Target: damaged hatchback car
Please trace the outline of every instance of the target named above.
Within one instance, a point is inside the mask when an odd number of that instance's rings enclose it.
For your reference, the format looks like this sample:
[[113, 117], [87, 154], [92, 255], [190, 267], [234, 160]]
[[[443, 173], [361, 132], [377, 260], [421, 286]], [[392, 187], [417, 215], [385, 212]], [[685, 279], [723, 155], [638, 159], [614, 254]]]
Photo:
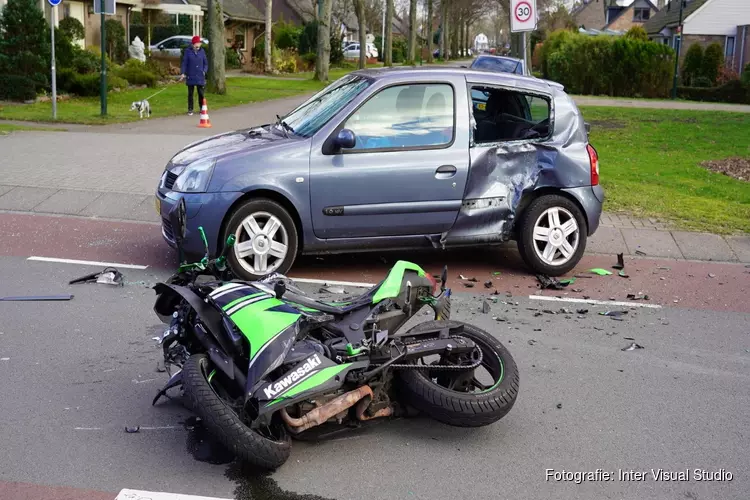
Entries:
[[604, 195], [599, 183], [599, 162], [580, 111], [559, 84], [521, 75], [438, 67], [414, 69], [360, 70], [337, 80], [274, 123], [210, 137], [187, 146], [170, 160], [158, 184], [156, 200], [165, 240], [174, 247], [175, 241], [167, 213], [183, 197], [187, 207], [187, 231], [182, 245], [188, 253], [205, 253], [198, 227], [203, 226], [211, 253], [217, 255], [230, 234], [238, 241], [227, 257], [234, 274], [248, 281], [290, 269], [297, 255], [364, 251], [492, 245], [516, 239], [522, 257], [533, 272], [558, 276], [572, 269], [583, 255], [587, 239], [598, 228]]

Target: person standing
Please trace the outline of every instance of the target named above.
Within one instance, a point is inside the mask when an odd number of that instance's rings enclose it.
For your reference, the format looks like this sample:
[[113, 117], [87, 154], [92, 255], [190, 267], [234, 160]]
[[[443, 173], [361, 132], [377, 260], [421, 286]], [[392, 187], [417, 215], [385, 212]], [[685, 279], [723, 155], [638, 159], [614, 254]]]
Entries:
[[185, 50], [181, 66], [181, 75], [180, 80], [187, 79], [186, 82], [188, 89], [188, 115], [193, 115], [194, 105], [194, 90], [197, 86], [199, 103], [199, 107], [202, 105], [204, 97], [204, 91], [206, 83], [206, 75], [208, 68], [208, 63], [205, 51], [201, 46], [201, 38], [198, 36], [193, 36], [191, 42], [193, 45]]

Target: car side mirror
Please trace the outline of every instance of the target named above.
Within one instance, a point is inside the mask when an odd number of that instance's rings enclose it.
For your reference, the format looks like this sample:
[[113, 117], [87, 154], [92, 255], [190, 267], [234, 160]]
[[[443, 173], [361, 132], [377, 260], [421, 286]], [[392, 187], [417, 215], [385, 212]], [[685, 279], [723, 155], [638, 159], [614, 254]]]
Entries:
[[335, 140], [335, 144], [337, 148], [348, 149], [354, 148], [356, 144], [356, 136], [352, 130], [348, 129], [342, 129], [337, 135]]

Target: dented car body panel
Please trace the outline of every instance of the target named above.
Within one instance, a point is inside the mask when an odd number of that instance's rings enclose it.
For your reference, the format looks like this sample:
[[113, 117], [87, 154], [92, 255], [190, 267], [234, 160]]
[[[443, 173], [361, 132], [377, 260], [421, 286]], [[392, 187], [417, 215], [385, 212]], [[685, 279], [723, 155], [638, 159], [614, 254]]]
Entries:
[[[185, 250], [203, 253], [201, 239], [191, 236], [201, 224], [206, 229], [212, 253], [221, 245], [221, 228], [240, 199], [255, 192], [272, 193], [284, 201], [298, 223], [300, 253], [312, 254], [429, 247], [439, 248], [499, 243], [516, 238], [517, 223], [525, 207], [540, 193], [555, 193], [571, 199], [583, 212], [588, 236], [597, 231], [604, 198], [602, 187], [593, 184], [586, 126], [579, 109], [559, 84], [523, 75], [434, 67], [414, 69], [384, 69], [356, 71], [337, 81], [300, 106], [304, 107], [347, 78], [363, 80], [363, 89], [347, 101], [310, 136], [281, 132], [271, 124], [245, 132], [245, 147], [237, 135], [215, 139], [231, 145], [220, 153], [203, 140], [198, 147], [217, 157], [208, 189], [201, 193], [179, 193], [188, 201], [188, 235]], [[478, 122], [475, 115], [489, 110], [494, 91], [527, 98], [528, 106], [519, 100], [527, 119], [539, 110], [545, 118], [523, 136], [493, 140], [478, 140], [487, 119]], [[429, 103], [436, 93], [442, 96], [434, 101], [452, 114], [451, 120], [421, 126], [426, 143], [414, 145], [399, 141], [398, 113], [408, 112], [414, 99]], [[330, 146], [340, 131], [354, 126], [365, 146], [335, 150]], [[162, 181], [157, 191], [164, 217], [174, 196]], [[373, 123], [371, 108], [383, 109], [383, 124]], [[176, 155], [179, 159], [201, 157], [187, 148]], [[394, 89], [427, 88], [415, 97]], [[478, 89], [489, 89], [489, 99], [477, 101]]]

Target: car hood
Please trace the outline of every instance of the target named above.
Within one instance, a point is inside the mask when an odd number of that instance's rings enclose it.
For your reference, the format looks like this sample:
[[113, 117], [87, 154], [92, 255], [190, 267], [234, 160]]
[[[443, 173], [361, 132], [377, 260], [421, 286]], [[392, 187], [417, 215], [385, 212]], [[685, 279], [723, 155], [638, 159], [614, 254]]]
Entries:
[[299, 140], [293, 136], [287, 138], [282, 135], [270, 131], [270, 124], [265, 126], [238, 130], [209, 137], [192, 143], [181, 150], [170, 160], [170, 166], [181, 166], [190, 164], [196, 161], [211, 158], [219, 159], [240, 152], [245, 153], [251, 150], [260, 149], [272, 144], [278, 145]]

